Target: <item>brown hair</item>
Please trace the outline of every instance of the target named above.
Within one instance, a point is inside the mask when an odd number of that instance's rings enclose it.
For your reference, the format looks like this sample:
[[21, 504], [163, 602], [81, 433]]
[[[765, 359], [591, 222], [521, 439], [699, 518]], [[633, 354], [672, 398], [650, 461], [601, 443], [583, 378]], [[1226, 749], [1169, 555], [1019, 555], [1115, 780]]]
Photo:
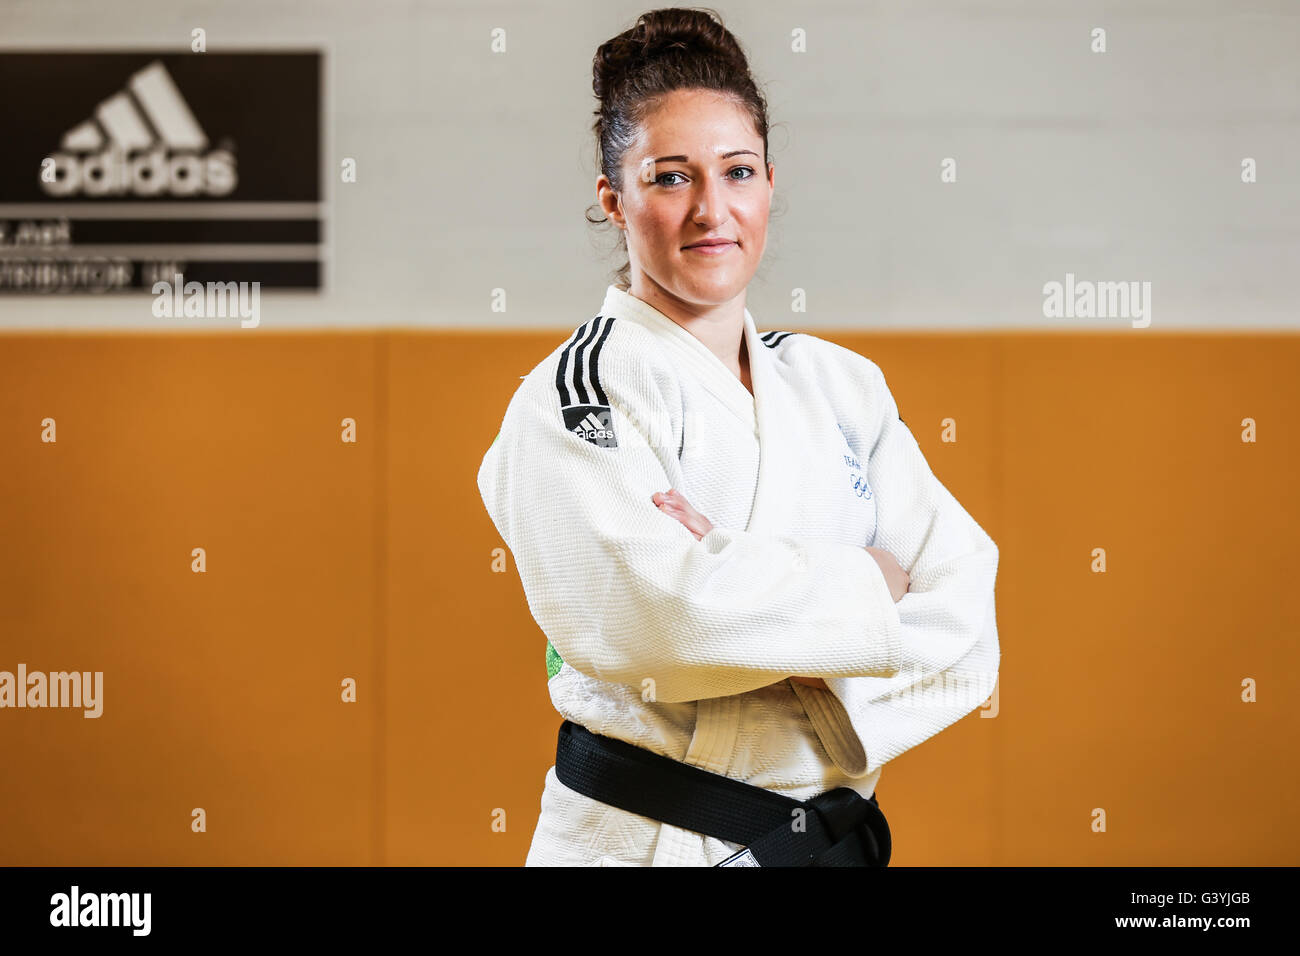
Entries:
[[[750, 113], [756, 132], [763, 140], [766, 167], [769, 157], [767, 103], [750, 73], [747, 58], [735, 36], [726, 29], [716, 11], [705, 9], [665, 8], [642, 13], [633, 27], [600, 45], [593, 60], [593, 90], [600, 103], [593, 128], [597, 143], [599, 168], [617, 192], [623, 191], [622, 161], [641, 124], [663, 95], [679, 89], [705, 89], [731, 96]], [[629, 286], [630, 262], [625, 262], [615, 274], [616, 286], [626, 291]], [[594, 224], [609, 221], [603, 218], [591, 218], [590, 210], [587, 219]], [[626, 254], [626, 237], [620, 232], [620, 245]]]

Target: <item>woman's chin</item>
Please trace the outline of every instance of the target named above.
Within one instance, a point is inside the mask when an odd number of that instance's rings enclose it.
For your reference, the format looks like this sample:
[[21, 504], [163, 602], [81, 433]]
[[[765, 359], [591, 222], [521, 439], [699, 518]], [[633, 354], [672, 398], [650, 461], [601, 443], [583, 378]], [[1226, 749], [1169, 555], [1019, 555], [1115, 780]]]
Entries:
[[683, 297], [695, 302], [708, 303], [722, 303], [731, 301], [744, 290], [749, 280], [749, 276], [737, 276], [734, 269], [716, 269], [697, 266], [689, 266], [679, 274], [681, 278], [678, 286], [686, 293]]

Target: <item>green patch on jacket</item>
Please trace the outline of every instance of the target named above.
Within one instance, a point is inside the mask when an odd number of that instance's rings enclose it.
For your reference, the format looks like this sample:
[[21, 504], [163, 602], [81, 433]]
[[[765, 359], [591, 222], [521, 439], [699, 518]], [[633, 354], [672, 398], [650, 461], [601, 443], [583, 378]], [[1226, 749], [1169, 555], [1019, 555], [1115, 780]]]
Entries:
[[545, 656], [548, 682], [559, 672], [564, 662], [551, 643], [547, 640]]

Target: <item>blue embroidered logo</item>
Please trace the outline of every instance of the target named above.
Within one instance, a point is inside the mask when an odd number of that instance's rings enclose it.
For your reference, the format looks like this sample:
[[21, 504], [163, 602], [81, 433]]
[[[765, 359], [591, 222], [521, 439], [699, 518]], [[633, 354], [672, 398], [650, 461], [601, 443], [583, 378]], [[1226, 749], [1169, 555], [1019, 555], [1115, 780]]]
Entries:
[[837, 424], [848, 451], [842, 455], [848, 471], [849, 481], [854, 492], [860, 499], [867, 500], [872, 499], [872, 492], [860, 462], [849, 443], [841, 425]]

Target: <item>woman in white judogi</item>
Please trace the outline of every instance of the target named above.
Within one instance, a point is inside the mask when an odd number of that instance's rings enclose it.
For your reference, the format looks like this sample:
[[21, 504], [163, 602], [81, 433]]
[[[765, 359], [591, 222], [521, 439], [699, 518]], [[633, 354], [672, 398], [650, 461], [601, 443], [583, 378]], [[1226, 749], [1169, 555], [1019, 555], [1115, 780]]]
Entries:
[[[758, 332], [744, 295], [763, 253], [775, 171], [767, 156], [766, 111], [735, 39], [705, 12], [661, 9], [599, 48], [594, 66], [602, 172], [596, 185], [603, 210], [625, 235], [629, 262], [598, 310], [524, 378], [477, 473], [484, 504], [513, 554], [531, 611], [545, 634], [550, 695], [559, 713], [593, 732], [800, 800], [840, 786], [871, 796], [884, 763], [970, 713], [992, 692], [1000, 657], [994, 603], [998, 548], [930, 471], [874, 362], [817, 337], [788, 331]], [[527, 865], [714, 865], [740, 846], [609, 806], [566, 787], [550, 769]]]

